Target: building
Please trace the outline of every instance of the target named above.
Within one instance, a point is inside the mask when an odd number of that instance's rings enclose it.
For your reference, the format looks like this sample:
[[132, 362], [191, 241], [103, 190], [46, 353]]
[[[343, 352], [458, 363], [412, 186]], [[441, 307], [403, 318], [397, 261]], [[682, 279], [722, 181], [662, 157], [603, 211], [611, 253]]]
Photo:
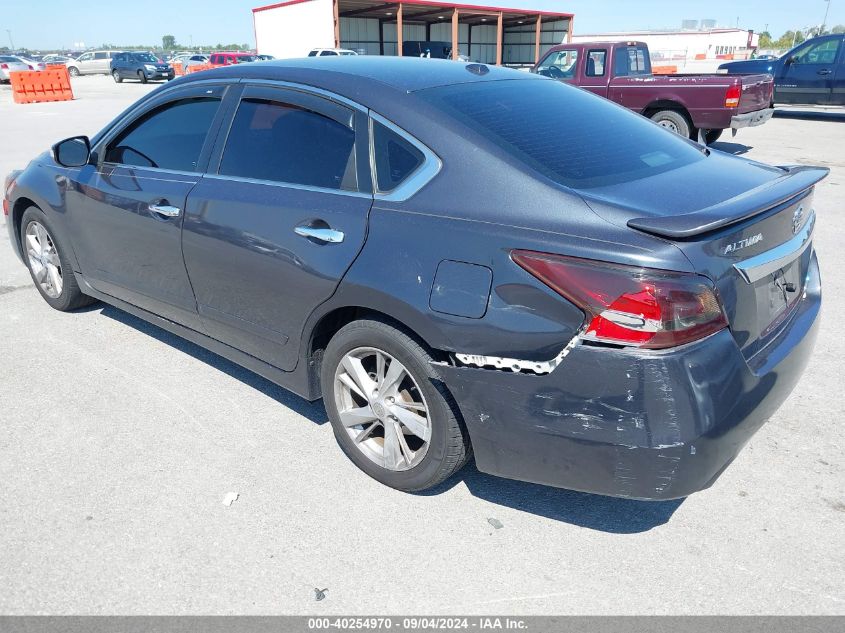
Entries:
[[281, 58], [305, 56], [313, 48], [347, 48], [363, 54], [378, 55], [396, 55], [409, 54], [409, 43], [446, 43], [438, 49], [456, 59], [462, 56], [483, 63], [517, 66], [533, 65], [551, 47], [569, 39], [574, 18], [573, 14], [526, 9], [511, 9], [495, 5], [483, 6], [424, 0], [414, 0], [407, 2], [386, 2], [382, 0], [292, 0], [253, 9], [257, 52]]
[[[615, 33], [589, 34], [581, 34], [572, 37], [572, 41], [618, 41], [633, 40], [645, 42], [650, 50], [653, 64], [673, 64], [682, 69], [694, 62], [707, 62], [711, 65], [716, 61], [732, 59], [747, 59], [758, 45], [758, 35], [752, 31], [735, 28], [696, 28], [694, 29], [635, 31]], [[697, 21], [683, 21], [687, 25], [697, 24]], [[701, 20], [709, 26], [714, 22], [709, 20]]]

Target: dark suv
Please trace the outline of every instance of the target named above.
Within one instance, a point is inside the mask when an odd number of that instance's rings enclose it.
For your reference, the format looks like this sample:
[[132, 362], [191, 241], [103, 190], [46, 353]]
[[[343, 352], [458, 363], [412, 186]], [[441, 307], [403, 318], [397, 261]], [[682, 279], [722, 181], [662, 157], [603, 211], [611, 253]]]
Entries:
[[110, 67], [112, 76], [116, 83], [120, 83], [125, 79], [138, 79], [142, 84], [154, 79], [172, 80], [175, 75], [173, 68], [168, 64], [161, 61], [149, 52], [121, 52], [113, 55]]

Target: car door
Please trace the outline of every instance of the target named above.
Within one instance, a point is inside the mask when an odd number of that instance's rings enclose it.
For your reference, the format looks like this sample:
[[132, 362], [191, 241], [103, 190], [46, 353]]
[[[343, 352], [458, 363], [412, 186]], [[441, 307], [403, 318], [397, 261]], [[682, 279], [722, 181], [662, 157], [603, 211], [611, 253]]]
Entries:
[[845, 45], [840, 40], [839, 54], [839, 58], [836, 65], [831, 93], [831, 103], [838, 105], [845, 105]]
[[130, 115], [93, 148], [97, 163], [80, 170], [75, 188], [67, 192], [67, 207], [77, 253], [84, 276], [94, 288], [173, 321], [193, 327], [199, 324], [194, 298], [184, 265], [181, 250], [181, 230], [186, 197], [201, 178], [220, 119], [220, 104], [227, 86], [203, 84], [168, 90]]
[[76, 61], [76, 65], [78, 69], [80, 74], [87, 74], [92, 72], [92, 65], [94, 61], [94, 52], [87, 52], [78, 57]]
[[775, 101], [781, 103], [830, 104], [840, 43], [840, 39], [827, 39], [819, 42], [809, 42], [786, 60], [781, 78], [777, 83]]
[[364, 243], [372, 198], [369, 168], [366, 113], [336, 100], [290, 88], [247, 85], [225, 134], [221, 131], [209, 168], [209, 172], [189, 195], [183, 230], [183, 254], [205, 331], [211, 336], [285, 371], [296, 367], [304, 323], [315, 307], [330, 297]]
[[590, 48], [585, 51], [585, 59], [582, 78], [580, 84], [582, 88], [603, 97], [608, 97], [608, 76], [609, 70], [607, 66], [608, 56], [608, 50], [605, 48]]

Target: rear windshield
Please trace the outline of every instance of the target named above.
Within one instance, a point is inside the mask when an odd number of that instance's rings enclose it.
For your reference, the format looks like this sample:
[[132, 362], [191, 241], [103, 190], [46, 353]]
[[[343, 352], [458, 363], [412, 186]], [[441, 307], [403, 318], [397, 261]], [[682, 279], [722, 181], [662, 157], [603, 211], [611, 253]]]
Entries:
[[460, 84], [424, 90], [417, 94], [527, 165], [559, 184], [578, 190], [628, 182], [679, 168], [703, 159], [704, 154], [686, 141], [642, 117], [595, 95], [553, 80], [537, 79]]

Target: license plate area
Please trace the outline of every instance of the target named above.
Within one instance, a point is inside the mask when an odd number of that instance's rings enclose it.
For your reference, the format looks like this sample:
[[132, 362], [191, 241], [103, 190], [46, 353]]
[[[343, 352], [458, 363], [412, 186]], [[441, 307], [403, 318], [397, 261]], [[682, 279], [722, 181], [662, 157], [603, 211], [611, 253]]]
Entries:
[[792, 311], [799, 303], [804, 291], [805, 275], [802, 264], [803, 256], [797, 259], [774, 272], [767, 279], [762, 279], [755, 283], [758, 317], [761, 326], [760, 338], [764, 339], [774, 332], [787, 318]]

